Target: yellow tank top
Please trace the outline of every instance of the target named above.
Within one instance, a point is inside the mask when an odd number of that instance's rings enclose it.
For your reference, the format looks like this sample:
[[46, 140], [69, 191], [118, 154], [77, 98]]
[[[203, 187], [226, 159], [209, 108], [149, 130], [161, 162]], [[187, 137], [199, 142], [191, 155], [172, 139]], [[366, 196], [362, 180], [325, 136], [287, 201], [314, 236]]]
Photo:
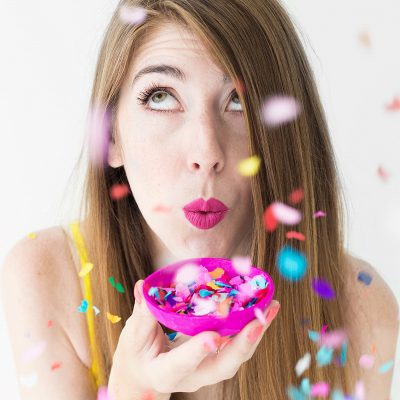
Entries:
[[[91, 352], [92, 360], [92, 364], [90, 369], [90, 373], [97, 388], [101, 386], [105, 385], [105, 381], [104, 374], [100, 367], [99, 356], [99, 349], [96, 343], [96, 340], [94, 328], [94, 319], [95, 317], [93, 307], [92, 294], [90, 278], [90, 271], [82, 276], [84, 283], [84, 299], [86, 299], [88, 303], [86, 314]], [[69, 226], [74, 244], [79, 257], [81, 269], [87, 268], [89, 262], [87, 252], [83, 237], [81, 233], [78, 221], [73, 221]]]

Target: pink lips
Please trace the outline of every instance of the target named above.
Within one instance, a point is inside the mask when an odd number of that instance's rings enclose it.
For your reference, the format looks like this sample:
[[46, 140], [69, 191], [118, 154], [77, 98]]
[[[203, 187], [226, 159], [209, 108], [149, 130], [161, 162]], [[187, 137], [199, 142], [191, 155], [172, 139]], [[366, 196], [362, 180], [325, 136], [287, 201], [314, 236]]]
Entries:
[[229, 209], [225, 204], [215, 198], [211, 198], [206, 201], [200, 198], [184, 206], [183, 209], [185, 216], [191, 224], [200, 229], [209, 229], [216, 225], [222, 220]]

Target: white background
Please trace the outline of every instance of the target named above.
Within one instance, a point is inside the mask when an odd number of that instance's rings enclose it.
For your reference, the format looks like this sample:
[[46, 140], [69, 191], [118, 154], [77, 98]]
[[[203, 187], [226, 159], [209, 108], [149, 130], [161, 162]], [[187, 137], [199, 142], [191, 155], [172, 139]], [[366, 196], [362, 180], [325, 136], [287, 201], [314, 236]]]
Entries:
[[[2, 189], [1, 204], [0, 256], [1, 260], [12, 245], [28, 233], [64, 222], [64, 211], [68, 212], [72, 190], [67, 183], [79, 154], [84, 136], [86, 114], [97, 54], [105, 27], [118, 1], [94, 0], [63, 2], [40, 0], [19, 2], [2, 0], [0, 4], [0, 47], [1, 51], [0, 76], [1, 151], [0, 164]], [[400, 112], [387, 112], [384, 107], [400, 94], [400, 4], [398, 0], [329, 2], [313, 0], [286, 0], [285, 5], [300, 31], [314, 70], [330, 128], [349, 207], [347, 238], [350, 251], [373, 265], [387, 281], [400, 303], [400, 269], [398, 253], [400, 241], [400, 163], [398, 153], [400, 149]], [[8, 342], [6, 326], [0, 310], [0, 385], [2, 398], [18, 399], [15, 371]], [[399, 347], [398, 345], [391, 399], [400, 399]], [[377, 174], [380, 164], [390, 173], [389, 181], [384, 182]], [[371, 40], [371, 48], [362, 44], [358, 35], [367, 31]]]

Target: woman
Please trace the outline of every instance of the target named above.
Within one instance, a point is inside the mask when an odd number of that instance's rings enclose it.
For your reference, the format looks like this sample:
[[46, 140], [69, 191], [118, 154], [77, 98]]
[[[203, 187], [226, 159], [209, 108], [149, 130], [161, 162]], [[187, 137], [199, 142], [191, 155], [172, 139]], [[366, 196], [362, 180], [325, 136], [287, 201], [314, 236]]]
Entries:
[[[105, 136], [106, 146], [102, 145], [101, 129], [92, 130], [80, 224], [41, 230], [34, 239], [24, 238], [9, 252], [4, 265], [4, 298], [24, 399], [94, 399], [98, 388], [106, 386], [112, 399], [264, 399], [305, 398], [310, 395], [326, 397], [328, 383], [332, 399], [365, 392], [368, 399], [388, 398], [393, 370], [379, 375], [376, 367], [394, 358], [398, 328], [398, 306], [388, 286], [368, 263], [347, 253], [344, 245], [342, 195], [327, 125], [310, 67], [294, 27], [281, 5], [273, 0], [208, 1], [204, 0], [121, 1], [109, 24], [99, 56], [91, 98], [92, 115], [101, 115]], [[191, 337], [179, 335], [171, 342], [142, 300], [142, 280], [159, 267], [182, 259], [207, 256], [230, 258], [236, 255], [250, 255], [253, 264], [265, 269], [276, 283], [275, 299], [268, 308], [267, 325], [260, 325], [256, 318], [229, 341], [210, 331]], [[305, 236], [287, 236], [288, 227], [282, 224], [268, 231], [264, 224], [264, 211], [275, 201], [287, 202], [300, 187], [304, 196], [293, 203], [303, 216], [296, 230]], [[221, 221], [207, 226], [186, 219], [183, 207], [194, 199], [220, 199], [229, 210]], [[321, 366], [314, 362], [318, 347], [310, 332], [345, 330], [347, 339], [341, 343], [341, 358]], [[277, 94], [291, 96], [302, 108], [291, 121], [269, 124], [261, 112], [265, 99]], [[286, 244], [305, 255], [308, 263], [306, 274], [297, 281], [288, 280], [277, 269], [277, 254]], [[254, 154], [262, 159], [256, 174], [238, 174], [237, 164]], [[324, 299], [310, 288], [314, 278], [328, 280], [336, 298]], [[145, 19], [127, 22], [133, 12], [127, 6], [145, 9]], [[369, 370], [359, 365], [360, 356], [367, 354], [376, 366]], [[129, 193], [115, 195], [116, 184], [129, 186]], [[316, 210], [325, 210], [326, 217], [314, 218]], [[357, 280], [360, 271], [372, 281]]]

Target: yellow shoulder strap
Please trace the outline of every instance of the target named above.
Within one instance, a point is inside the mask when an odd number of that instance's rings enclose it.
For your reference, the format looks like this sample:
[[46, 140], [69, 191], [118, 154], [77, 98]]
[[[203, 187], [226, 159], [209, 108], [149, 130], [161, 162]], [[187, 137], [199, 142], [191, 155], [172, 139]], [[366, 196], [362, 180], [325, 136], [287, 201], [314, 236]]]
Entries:
[[[104, 377], [103, 372], [100, 367], [98, 349], [96, 345], [96, 341], [94, 327], [94, 316], [90, 276], [89, 272], [84, 274], [82, 273], [84, 281], [84, 296], [88, 303], [86, 314], [92, 358], [92, 364], [91, 371], [97, 387], [104, 386]], [[83, 237], [80, 230], [78, 221], [75, 221], [69, 224], [73, 240], [79, 256], [81, 267], [81, 271], [88, 270], [88, 264], [89, 264], [87, 251], [84, 242]]]

